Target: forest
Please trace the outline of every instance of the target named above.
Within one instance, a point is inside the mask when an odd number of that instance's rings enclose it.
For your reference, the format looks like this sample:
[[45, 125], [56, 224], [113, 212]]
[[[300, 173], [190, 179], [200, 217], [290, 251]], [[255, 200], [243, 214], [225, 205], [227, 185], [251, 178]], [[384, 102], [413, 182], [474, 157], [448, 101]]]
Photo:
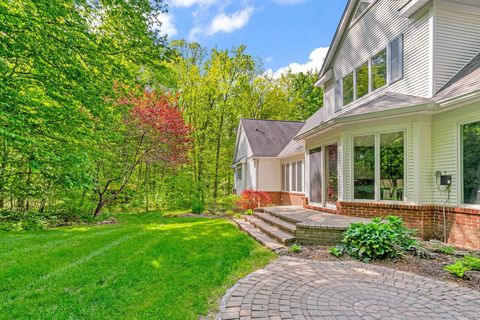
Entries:
[[131, 212], [170, 209], [183, 209], [197, 212], [225, 210], [231, 200], [233, 177], [231, 165], [239, 119], [243, 117], [264, 119], [305, 120], [322, 105], [323, 94], [321, 89], [315, 87], [316, 71], [295, 74], [288, 72], [277, 78], [266, 72], [261, 59], [251, 55], [243, 44], [233, 48], [207, 48], [197, 43], [169, 39], [163, 34], [159, 13], [169, 9], [161, 0], [108, 1], [64, 0], [26, 1], [0, 1], [0, 229], [25, 229], [95, 218], [107, 212]]

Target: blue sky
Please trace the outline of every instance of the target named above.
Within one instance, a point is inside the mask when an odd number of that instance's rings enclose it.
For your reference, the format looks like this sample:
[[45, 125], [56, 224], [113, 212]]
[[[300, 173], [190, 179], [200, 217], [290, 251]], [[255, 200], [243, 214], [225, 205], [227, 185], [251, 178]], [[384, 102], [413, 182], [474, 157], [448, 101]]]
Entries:
[[162, 31], [168, 34], [170, 39], [185, 39], [191, 41], [196, 41], [209, 48], [215, 47], [228, 48], [242, 44], [246, 45], [249, 54], [263, 59], [265, 69], [270, 69], [274, 72], [282, 72], [287, 66], [295, 72], [319, 67], [323, 60], [347, 1], [346, 0], [195, 0], [165, 0], [169, 5], [169, 13], [162, 16], [163, 26]]

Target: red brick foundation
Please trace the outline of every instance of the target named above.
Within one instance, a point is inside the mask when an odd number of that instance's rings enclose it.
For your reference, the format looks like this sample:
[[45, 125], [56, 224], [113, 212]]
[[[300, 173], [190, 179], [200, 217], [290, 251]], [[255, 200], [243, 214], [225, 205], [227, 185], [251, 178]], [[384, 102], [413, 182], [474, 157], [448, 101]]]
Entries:
[[270, 196], [274, 205], [284, 205], [299, 206], [303, 206], [305, 197], [306, 196], [302, 193], [280, 192], [267, 192]]
[[[419, 236], [425, 239], [435, 237], [443, 239], [443, 207], [439, 206], [427, 205], [390, 204], [382, 203], [358, 202], [348, 202], [338, 201], [336, 213], [342, 215], [371, 218], [380, 216], [393, 215], [400, 216], [408, 227], [417, 228]], [[474, 248], [480, 248], [480, 210], [463, 208], [446, 207], [447, 235], [448, 243]]]

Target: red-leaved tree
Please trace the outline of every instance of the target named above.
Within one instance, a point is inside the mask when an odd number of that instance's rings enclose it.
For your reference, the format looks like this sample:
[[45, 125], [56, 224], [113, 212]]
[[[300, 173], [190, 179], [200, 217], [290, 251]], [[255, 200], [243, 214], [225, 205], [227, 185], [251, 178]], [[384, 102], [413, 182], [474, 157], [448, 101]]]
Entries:
[[98, 170], [96, 193], [98, 197], [98, 202], [93, 216], [98, 216], [104, 206], [115, 199], [125, 188], [133, 172], [142, 161], [161, 164], [168, 167], [175, 167], [187, 162], [191, 139], [190, 135], [191, 129], [184, 121], [182, 112], [177, 105], [177, 98], [169, 94], [146, 91], [139, 95], [131, 94], [117, 101], [118, 107], [127, 107], [127, 111], [122, 124], [113, 149], [111, 160], [116, 165], [108, 164], [108, 170]]

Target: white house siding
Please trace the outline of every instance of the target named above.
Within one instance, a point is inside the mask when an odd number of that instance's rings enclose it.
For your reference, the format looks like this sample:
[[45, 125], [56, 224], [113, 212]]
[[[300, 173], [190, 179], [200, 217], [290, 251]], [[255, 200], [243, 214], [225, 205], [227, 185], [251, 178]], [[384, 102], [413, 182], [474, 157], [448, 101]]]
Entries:
[[246, 189], [256, 189], [257, 184], [255, 163], [253, 158], [249, 158], [246, 164]]
[[[461, 196], [461, 183], [458, 182], [461, 178], [460, 136], [460, 125], [471, 122], [480, 121], [480, 103], [476, 103], [467, 106], [463, 106], [458, 109], [442, 113], [434, 117], [433, 126], [433, 145], [432, 149], [433, 159], [433, 173], [436, 171], [447, 172], [448, 175], [452, 175], [452, 182], [450, 198], [447, 205], [461, 205], [462, 201]], [[434, 187], [433, 199], [435, 204], [441, 205], [446, 201], [447, 197], [446, 193], [438, 190]]]
[[324, 108], [325, 116], [324, 114], [325, 119], [330, 119], [334, 117], [335, 113], [335, 90], [334, 81], [328, 81], [324, 86], [324, 105], [323, 110]]
[[440, 89], [459, 71], [480, 52], [480, 1], [475, 1], [475, 6], [467, 6], [450, 1], [436, 1], [435, 46], [435, 92]]
[[243, 157], [246, 157], [249, 148], [247, 139], [242, 125], [240, 125], [238, 131], [238, 140], [236, 144], [237, 148], [235, 151], [235, 156], [234, 163], [238, 161]]
[[[378, 0], [365, 14], [362, 18], [358, 21], [347, 31], [339, 48], [333, 64], [334, 78], [341, 79], [381, 50], [387, 47], [389, 41], [402, 34], [404, 38], [404, 78], [391, 85], [383, 87], [345, 107], [342, 111], [350, 110], [360, 103], [375, 96], [388, 91], [425, 97], [431, 97], [430, 88], [431, 79], [430, 72], [430, 21], [431, 11], [427, 8], [418, 16], [411, 19], [399, 17], [398, 11], [407, 1]], [[328, 86], [326, 107], [328, 111], [332, 109], [327, 103], [334, 103], [334, 90]], [[326, 114], [332, 116], [331, 111]]]
[[265, 191], [280, 191], [281, 187], [281, 171], [280, 160], [278, 159], [262, 158], [257, 159], [258, 171], [258, 190]]
[[247, 139], [242, 125], [240, 125], [238, 131], [238, 135], [237, 148], [235, 152], [234, 163], [235, 163], [241, 160], [242, 166], [242, 179], [238, 180], [236, 176], [236, 171], [234, 171], [234, 187], [238, 195], [245, 189], [249, 189], [253, 188], [255, 182], [253, 179], [254, 175], [252, 174], [252, 170], [254, 170], [253, 165], [251, 158], [252, 152]]
[[434, 181], [435, 183], [434, 172], [432, 168], [432, 139], [433, 125], [431, 116], [425, 116], [423, 117], [419, 117], [418, 121], [414, 123], [414, 139], [415, 143], [414, 148], [414, 152], [418, 157], [417, 165], [414, 168], [413, 177], [416, 184], [416, 190], [417, 190], [415, 202], [419, 204], [432, 204], [433, 199]]

